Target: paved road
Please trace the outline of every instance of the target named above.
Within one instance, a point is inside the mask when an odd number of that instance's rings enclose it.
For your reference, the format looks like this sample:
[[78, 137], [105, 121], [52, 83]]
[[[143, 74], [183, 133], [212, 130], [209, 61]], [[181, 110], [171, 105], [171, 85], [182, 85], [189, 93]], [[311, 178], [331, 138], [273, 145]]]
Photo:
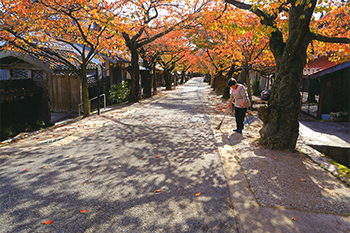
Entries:
[[[201, 78], [194, 78], [175, 93], [139, 108], [127, 116], [120, 119], [106, 119], [103, 125], [62, 146], [44, 145], [40, 148], [17, 147], [10, 145], [0, 148], [0, 232], [217, 232], [235, 232], [237, 228], [230, 200], [221, 160], [209, 122], [209, 118], [205, 111], [202, 96]], [[54, 221], [48, 225], [43, 223], [50, 220]]]

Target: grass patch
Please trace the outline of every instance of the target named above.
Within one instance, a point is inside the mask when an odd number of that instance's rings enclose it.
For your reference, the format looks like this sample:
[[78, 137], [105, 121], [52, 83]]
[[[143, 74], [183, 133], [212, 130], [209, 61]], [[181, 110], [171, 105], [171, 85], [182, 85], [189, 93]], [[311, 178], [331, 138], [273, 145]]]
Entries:
[[347, 167], [334, 161], [335, 160], [332, 160], [328, 162], [336, 166], [337, 166], [338, 170], [339, 176], [345, 178], [349, 181], [350, 181], [350, 169]]

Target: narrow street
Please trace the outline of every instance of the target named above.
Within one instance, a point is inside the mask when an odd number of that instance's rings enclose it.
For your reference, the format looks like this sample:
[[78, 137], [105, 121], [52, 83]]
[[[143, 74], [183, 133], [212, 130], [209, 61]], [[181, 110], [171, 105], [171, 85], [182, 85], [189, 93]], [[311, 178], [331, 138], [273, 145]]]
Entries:
[[222, 160], [218, 150], [203, 99], [203, 93], [209, 86], [202, 84], [202, 78], [194, 78], [185, 85], [179, 88], [172, 94], [136, 107], [130, 106], [122, 112], [118, 109], [112, 110], [103, 117], [91, 116], [74, 123], [77, 131], [85, 124], [85, 130], [81, 129], [81, 133], [68, 133], [60, 141], [52, 140], [44, 140], [40, 143], [39, 137], [55, 136], [64, 129], [66, 133], [68, 125], [59, 127], [45, 133], [0, 148], [0, 232], [180, 232], [236, 232], [237, 227], [223, 168]]

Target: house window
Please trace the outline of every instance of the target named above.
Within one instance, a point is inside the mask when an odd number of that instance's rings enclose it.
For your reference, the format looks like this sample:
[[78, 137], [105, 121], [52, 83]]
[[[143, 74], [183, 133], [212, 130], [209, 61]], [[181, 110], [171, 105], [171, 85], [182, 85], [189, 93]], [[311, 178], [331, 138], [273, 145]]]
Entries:
[[27, 69], [11, 69], [10, 71], [11, 75], [11, 79], [27, 79], [28, 77], [28, 73]]
[[8, 80], [7, 71], [6, 69], [0, 69], [0, 80]]
[[45, 73], [41, 70], [33, 70], [32, 73], [32, 78], [35, 80], [43, 80], [44, 74]]

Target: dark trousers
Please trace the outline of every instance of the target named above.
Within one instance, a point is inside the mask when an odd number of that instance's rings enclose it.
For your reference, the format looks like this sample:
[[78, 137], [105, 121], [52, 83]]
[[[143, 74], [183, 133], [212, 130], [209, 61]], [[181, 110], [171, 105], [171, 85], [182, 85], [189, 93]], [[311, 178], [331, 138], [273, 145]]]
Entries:
[[243, 125], [244, 119], [247, 109], [248, 108], [239, 108], [235, 107], [235, 114], [237, 129], [239, 129], [243, 130]]

